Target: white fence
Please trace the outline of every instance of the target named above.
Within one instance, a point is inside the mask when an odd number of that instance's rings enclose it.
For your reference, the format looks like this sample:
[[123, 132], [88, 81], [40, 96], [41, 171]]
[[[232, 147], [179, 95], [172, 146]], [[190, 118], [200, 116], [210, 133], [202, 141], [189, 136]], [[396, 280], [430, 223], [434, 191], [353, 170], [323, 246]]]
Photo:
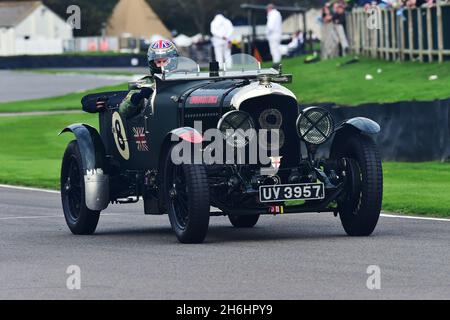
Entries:
[[400, 15], [396, 9], [377, 9], [376, 17], [371, 17], [372, 21], [368, 22], [370, 16], [361, 8], [354, 9], [346, 15], [346, 26], [350, 47], [354, 53], [391, 60], [402, 60], [437, 61], [441, 62], [450, 56], [450, 4], [441, 4], [431, 8], [408, 8], [403, 10]]
[[23, 39], [15, 39], [15, 55], [36, 55], [59, 54], [63, 54], [63, 40], [59, 39], [35, 39], [31, 40], [31, 39], [27, 40]]

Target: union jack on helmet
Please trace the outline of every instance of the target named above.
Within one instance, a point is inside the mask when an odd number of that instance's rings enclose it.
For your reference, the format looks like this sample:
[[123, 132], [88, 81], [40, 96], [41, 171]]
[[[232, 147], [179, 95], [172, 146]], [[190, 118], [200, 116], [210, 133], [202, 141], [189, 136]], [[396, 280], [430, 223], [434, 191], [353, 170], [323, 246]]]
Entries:
[[[153, 60], [166, 58], [171, 59], [179, 56], [176, 46], [169, 40], [161, 39], [151, 43], [149, 47], [147, 56], [150, 69], [151, 73], [153, 74], [162, 72], [160, 68], [158, 68]], [[170, 63], [169, 66], [170, 69]]]

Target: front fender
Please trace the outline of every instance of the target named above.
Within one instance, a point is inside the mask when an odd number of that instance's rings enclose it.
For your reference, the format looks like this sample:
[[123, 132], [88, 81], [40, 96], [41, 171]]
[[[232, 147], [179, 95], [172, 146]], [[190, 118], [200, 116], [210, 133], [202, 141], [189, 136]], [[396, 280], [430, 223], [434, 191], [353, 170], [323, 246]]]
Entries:
[[173, 143], [179, 142], [179, 140], [183, 140], [188, 142], [192, 144], [201, 146], [203, 141], [203, 136], [195, 129], [191, 127], [184, 127], [180, 128], [174, 129], [168, 133], [165, 137], [161, 148], [160, 157], [160, 168], [163, 160], [165, 158], [169, 150]]
[[333, 140], [330, 151], [330, 156], [337, 154], [339, 148], [344, 145], [346, 140], [350, 137], [354, 135], [363, 134], [376, 134], [380, 132], [380, 127], [378, 123], [370, 119], [362, 117], [355, 117], [357, 118], [352, 118], [343, 122], [335, 131], [334, 139]]
[[355, 129], [361, 133], [370, 134], [376, 134], [380, 132], [380, 125], [376, 122], [370, 119], [362, 117], [357, 117], [344, 121], [336, 130], [336, 132], [341, 131], [347, 129]]
[[183, 128], [178, 128], [173, 130], [169, 132], [168, 136], [173, 142], [172, 137], [174, 136], [185, 141], [195, 144], [201, 144], [203, 141], [203, 137], [196, 129], [189, 127], [181, 127]]
[[109, 176], [105, 174], [106, 162], [105, 149], [99, 134], [96, 129], [86, 124], [73, 124], [63, 129], [60, 134], [70, 132], [74, 134], [81, 154], [84, 175], [85, 191], [85, 200], [87, 208], [94, 211], [100, 211], [106, 209], [109, 203]]

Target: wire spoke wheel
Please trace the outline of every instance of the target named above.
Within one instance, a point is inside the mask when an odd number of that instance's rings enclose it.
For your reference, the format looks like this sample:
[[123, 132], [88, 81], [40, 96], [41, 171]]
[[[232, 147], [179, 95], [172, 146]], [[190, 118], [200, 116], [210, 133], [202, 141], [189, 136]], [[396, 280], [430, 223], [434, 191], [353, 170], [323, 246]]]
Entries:
[[162, 172], [163, 176], [162, 183], [162, 188], [164, 201], [172, 228], [179, 241], [183, 243], [199, 243], [203, 242], [206, 236], [209, 224], [210, 211], [209, 192], [209, 186], [205, 165], [183, 164], [175, 165], [172, 161], [170, 156], [175, 145], [171, 147], [167, 153], [166, 158], [163, 162]]
[[174, 212], [176, 216], [176, 221], [180, 229], [185, 229], [188, 223], [189, 217], [189, 203], [187, 195], [188, 191], [183, 171], [182, 166], [175, 166], [173, 172], [172, 188], [169, 192], [171, 205]]
[[62, 205], [66, 222], [69, 228], [73, 234], [82, 235], [86, 235], [94, 233], [98, 223], [100, 211], [94, 211], [87, 208], [85, 201], [85, 193], [83, 169], [81, 155], [78, 146], [77, 141], [71, 141], [67, 147], [63, 159], [61, 173], [61, 195]]
[[368, 136], [360, 134], [355, 134], [334, 141], [331, 150], [331, 157], [335, 159], [345, 159], [347, 164], [346, 170], [345, 189], [343, 196], [338, 202], [338, 211], [344, 229], [349, 236], [367, 236], [373, 233], [381, 213], [383, 185], [382, 168], [381, 159], [377, 148], [373, 140]]
[[65, 184], [64, 189], [65, 195], [69, 204], [70, 209], [69, 213], [71, 217], [74, 221], [77, 221], [80, 215], [81, 205], [82, 201], [81, 190], [81, 182], [82, 176], [81, 176], [75, 156], [70, 157], [69, 175]]

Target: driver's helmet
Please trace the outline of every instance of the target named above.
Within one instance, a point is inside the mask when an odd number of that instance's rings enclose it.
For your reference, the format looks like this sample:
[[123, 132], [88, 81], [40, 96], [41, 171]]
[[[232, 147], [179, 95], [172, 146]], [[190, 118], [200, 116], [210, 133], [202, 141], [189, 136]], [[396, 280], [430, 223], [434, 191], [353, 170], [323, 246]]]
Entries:
[[163, 65], [165, 70], [170, 71], [176, 69], [177, 65], [177, 59], [173, 59], [179, 56], [178, 52], [174, 43], [168, 40], [158, 40], [151, 43], [149, 47], [147, 55], [148, 61], [149, 66], [151, 74], [161, 74], [162, 70], [161, 66], [156, 66], [155, 60], [160, 59], [168, 59]]

